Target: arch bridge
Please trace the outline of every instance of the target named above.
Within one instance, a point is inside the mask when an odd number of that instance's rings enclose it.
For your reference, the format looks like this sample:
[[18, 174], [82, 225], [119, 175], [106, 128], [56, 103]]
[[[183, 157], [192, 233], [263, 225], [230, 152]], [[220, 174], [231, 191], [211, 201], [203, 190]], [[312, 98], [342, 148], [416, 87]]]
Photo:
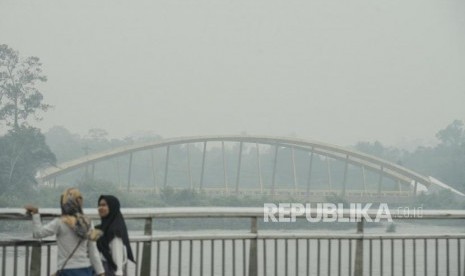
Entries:
[[[235, 194], [276, 195], [299, 197], [318, 200], [336, 194], [351, 200], [361, 201], [376, 198], [380, 200], [395, 201], [401, 198], [409, 198], [434, 186], [449, 189], [455, 193], [463, 196], [464, 194], [429, 176], [425, 176], [397, 164], [354, 150], [321, 142], [283, 137], [228, 135], [224, 136], [206, 136], [173, 138], [125, 146], [107, 151], [89, 155], [48, 168], [40, 172], [37, 178], [41, 182], [56, 185], [56, 178], [83, 168], [94, 178], [96, 164], [111, 160], [118, 160], [123, 156], [127, 156], [126, 162], [128, 170], [127, 177], [127, 191], [146, 190], [159, 191], [163, 188], [187, 188], [201, 190], [211, 194]], [[133, 155], [148, 151], [152, 158], [146, 158], [145, 164], [149, 163], [153, 177], [153, 184], [142, 187], [133, 184]], [[171, 183], [170, 178], [179, 178], [180, 173], [185, 175], [185, 181], [180, 181], [175, 185]], [[216, 175], [215, 186], [205, 182], [209, 175]], [[155, 149], [162, 152], [158, 165], [154, 156]], [[210, 155], [213, 160], [209, 165], [206, 161]], [[160, 168], [157, 181], [156, 167]], [[193, 161], [197, 155], [198, 162]], [[182, 170], [180, 163], [184, 163]]]

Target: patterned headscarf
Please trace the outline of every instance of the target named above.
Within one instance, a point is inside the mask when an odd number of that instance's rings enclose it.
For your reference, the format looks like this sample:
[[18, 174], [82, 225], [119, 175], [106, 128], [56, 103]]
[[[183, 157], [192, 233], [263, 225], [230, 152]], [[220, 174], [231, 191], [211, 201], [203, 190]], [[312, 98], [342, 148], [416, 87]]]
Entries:
[[61, 197], [61, 202], [60, 202], [62, 213], [61, 219], [63, 223], [69, 226], [79, 238], [83, 239], [87, 239], [95, 241], [102, 235], [102, 231], [98, 230], [91, 229], [91, 223], [90, 219], [84, 216], [82, 209], [83, 200], [82, 195], [78, 189], [74, 188], [69, 188], [64, 191]]

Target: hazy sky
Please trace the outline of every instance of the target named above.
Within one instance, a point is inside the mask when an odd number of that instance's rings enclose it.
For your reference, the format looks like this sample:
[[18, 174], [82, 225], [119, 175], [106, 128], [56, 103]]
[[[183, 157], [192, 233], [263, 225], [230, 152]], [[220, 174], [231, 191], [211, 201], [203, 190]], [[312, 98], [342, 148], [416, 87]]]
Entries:
[[106, 129], [112, 137], [122, 138], [138, 131], [146, 131], [167, 137], [218, 134], [249, 134], [293, 136], [349, 146], [359, 140], [370, 141], [378, 140], [388, 145], [414, 141], [432, 141], [437, 131], [456, 119], [465, 120], [465, 1], [422, 0], [340, 1], [209, 0], [85, 1], [42, 0], [38, 1], [0, 0], [0, 42], [18, 50], [22, 56], [39, 56], [49, 80], [42, 87], [46, 102], [55, 106], [39, 125], [45, 130], [57, 124], [82, 135], [92, 128]]

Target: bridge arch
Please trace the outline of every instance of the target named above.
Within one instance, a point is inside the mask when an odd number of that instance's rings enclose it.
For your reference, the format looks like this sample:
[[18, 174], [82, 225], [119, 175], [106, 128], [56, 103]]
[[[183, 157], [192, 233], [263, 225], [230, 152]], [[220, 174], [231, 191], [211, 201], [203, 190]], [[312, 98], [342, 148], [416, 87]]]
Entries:
[[[278, 157], [278, 151], [283, 148], [308, 152], [310, 156], [317, 155], [342, 161], [345, 165], [344, 177], [344, 181], [341, 193], [345, 195], [346, 189], [347, 166], [350, 164], [379, 173], [380, 177], [378, 188], [378, 193], [381, 193], [382, 178], [387, 177], [396, 181], [400, 184], [411, 186], [413, 194], [416, 194], [420, 186], [429, 187], [433, 185], [438, 185], [463, 196], [464, 194], [441, 182], [431, 177], [422, 175], [397, 164], [363, 153], [350, 149], [317, 141], [305, 140], [295, 138], [262, 136], [226, 135], [222, 136], [207, 136], [183, 137], [167, 139], [125, 146], [103, 152], [97, 153], [66, 162], [53, 167], [46, 168], [39, 173], [38, 180], [44, 182], [49, 182], [59, 176], [80, 168], [110, 159], [129, 154], [132, 161], [132, 153], [159, 148], [166, 148], [166, 157], [168, 162], [170, 147], [177, 145], [188, 145], [194, 143], [203, 143], [203, 160], [200, 184], [202, 190], [205, 156], [208, 142], [222, 142], [224, 148], [224, 142], [235, 142], [239, 143], [239, 153], [237, 174], [235, 192], [239, 193], [239, 178], [243, 143], [259, 144], [268, 145], [275, 148], [274, 168], [271, 186], [271, 194], [275, 193], [275, 184], [276, 164]], [[164, 185], [166, 185], [166, 179], [167, 171], [165, 171]]]

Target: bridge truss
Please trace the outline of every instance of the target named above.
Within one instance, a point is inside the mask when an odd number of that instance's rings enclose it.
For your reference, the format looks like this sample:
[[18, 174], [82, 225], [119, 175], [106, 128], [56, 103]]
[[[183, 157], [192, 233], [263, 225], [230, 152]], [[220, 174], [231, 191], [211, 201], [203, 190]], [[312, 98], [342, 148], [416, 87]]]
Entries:
[[[174, 175], [170, 168], [173, 148], [182, 147], [185, 157], [186, 188], [202, 190], [214, 194], [288, 195], [298, 197], [323, 197], [334, 194], [346, 197], [389, 197], [393, 198], [413, 196], [435, 185], [448, 189], [463, 196], [464, 194], [431, 177], [422, 175], [397, 164], [353, 150], [320, 142], [291, 138], [260, 136], [213, 136], [185, 137], [161, 140], [139, 144], [135, 144], [89, 155], [48, 168], [40, 172], [38, 178], [39, 182], [55, 185], [58, 177], [83, 168], [88, 172], [90, 168], [92, 178], [95, 173], [95, 164], [128, 155], [127, 191], [152, 189], [155, 193], [166, 187], [181, 188], [170, 185], [169, 177]], [[133, 159], [136, 152], [151, 152], [151, 169], [155, 167], [153, 150], [164, 150], [163, 172], [162, 181], [155, 181], [151, 187], [136, 187], [132, 183]], [[212, 186], [206, 185], [207, 155], [211, 154], [211, 145], [221, 145], [216, 151], [215, 173], [222, 171], [223, 177], [221, 185]], [[249, 160], [255, 154], [255, 183], [241, 183], [241, 174], [250, 173], [244, 169], [244, 159], [246, 155]], [[285, 159], [285, 163], [290, 164], [286, 185], [282, 185], [282, 174], [278, 173], [279, 165]], [[194, 171], [192, 151], [200, 153], [199, 167]], [[350, 185], [348, 180], [354, 178], [353, 173], [358, 170], [358, 186]], [[235, 157], [232, 163], [231, 153], [225, 154], [231, 144], [235, 147]], [[269, 169], [264, 169], [263, 154], [268, 157]], [[339, 167], [339, 178], [336, 182], [333, 167]], [[322, 167], [326, 176], [322, 181]], [[371, 175], [371, 181], [367, 181], [367, 174]], [[377, 179], [373, 182], [373, 174], [377, 175]], [[235, 169], [231, 170], [233, 162], [235, 163]], [[317, 166], [321, 172], [315, 172]], [[348, 176], [352, 171], [352, 177]], [[326, 164], [323, 168], [322, 163]]]

